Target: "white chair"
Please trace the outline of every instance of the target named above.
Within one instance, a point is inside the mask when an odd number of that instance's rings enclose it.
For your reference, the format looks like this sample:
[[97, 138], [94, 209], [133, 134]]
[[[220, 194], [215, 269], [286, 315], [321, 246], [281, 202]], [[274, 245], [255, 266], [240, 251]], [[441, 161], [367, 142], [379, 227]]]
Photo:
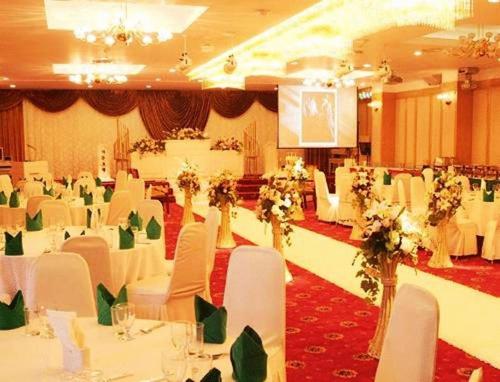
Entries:
[[382, 199], [383, 179], [384, 174], [387, 172], [387, 168], [381, 167], [377, 167], [373, 169], [374, 185], [373, 189], [375, 196], [376, 196], [380, 199]]
[[90, 179], [94, 180], [93, 174], [89, 171], [80, 171], [78, 174], [77, 179], [81, 179], [83, 178]]
[[[397, 188], [398, 181], [402, 181], [405, 197], [405, 203], [411, 203], [410, 186], [411, 174], [407, 173], [400, 173], [396, 175], [395, 174], [393, 181], [396, 185]], [[399, 189], [397, 189], [396, 197], [394, 198], [394, 202], [399, 202]]]
[[316, 200], [316, 214], [319, 220], [329, 222], [334, 222], [337, 220], [338, 206], [338, 196], [334, 194], [329, 193], [328, 187], [325, 174], [321, 171], [317, 170], [314, 170], [314, 177]]
[[435, 297], [423, 288], [408, 284], [403, 284], [397, 292], [383, 345], [379, 363], [376, 371], [375, 382], [434, 382], [439, 323], [439, 306]]
[[137, 206], [137, 211], [143, 220], [144, 226], [147, 225], [151, 218], [151, 217], [155, 217], [155, 220], [161, 225], [162, 229], [162, 233], [164, 233], [164, 214], [163, 207], [160, 201], [156, 200], [148, 200], [146, 199], [139, 202]]
[[482, 252], [481, 256], [486, 259], [491, 261], [495, 260], [500, 259], [500, 231], [497, 220], [493, 220], [487, 223], [484, 238]]
[[218, 208], [211, 206], [213, 207], [209, 207], [204, 223], [207, 229], [207, 267], [206, 288], [207, 294], [210, 302], [212, 301], [211, 297], [210, 286], [211, 274], [212, 274], [215, 262], [216, 249], [216, 245], [219, 225], [219, 212]]
[[24, 186], [23, 191], [24, 197], [28, 199], [29, 198], [33, 196], [38, 196], [43, 195], [43, 188], [44, 186], [42, 182], [36, 181], [27, 181]]
[[403, 182], [400, 180], [397, 181], [398, 198], [398, 202], [400, 206], [406, 208], [406, 210], [409, 210], [409, 206], [407, 202], [405, 189], [404, 186]]
[[458, 176], [458, 178], [460, 180], [462, 191], [463, 193], [467, 193], [471, 191], [469, 178], [463, 175]]
[[137, 317], [151, 319], [195, 321], [194, 306], [194, 296], [198, 295], [207, 299], [205, 287], [206, 283], [207, 251], [207, 229], [203, 223], [192, 223], [184, 226], [179, 233], [175, 253], [173, 270], [171, 276], [163, 275], [141, 280], [130, 284], [127, 287], [129, 301], [135, 304]]
[[41, 202], [48, 200], [52, 200], [52, 197], [48, 195], [40, 195], [36, 196], [32, 196], [27, 200], [26, 213], [31, 217], [35, 216], [40, 210], [40, 206]]
[[428, 208], [428, 199], [424, 181], [421, 176], [416, 176], [411, 178], [410, 183], [411, 205], [411, 211], [414, 215], [418, 216], [422, 216], [427, 212]]
[[95, 193], [96, 189], [96, 184], [94, 179], [92, 178], [88, 178], [85, 177], [77, 179], [73, 185], [73, 195], [76, 197], [80, 197], [80, 186], [86, 188], [86, 192], [90, 192]]
[[133, 205], [133, 209], [136, 209], [139, 202], [145, 200], [145, 183], [143, 179], [138, 179], [132, 178], [134, 179], [129, 180], [127, 184], [127, 188], [129, 191], [132, 198]]
[[95, 295], [97, 286], [101, 283], [105, 285], [107, 289], [116, 294], [121, 287], [121, 285], [114, 285], [112, 277], [111, 265], [111, 261], [108, 244], [103, 238], [96, 236], [79, 236], [75, 237], [72, 237], [65, 241], [61, 248], [61, 252], [66, 252], [75, 253], [81, 256], [86, 262], [89, 268], [93, 294]]
[[352, 196], [351, 192], [353, 179], [353, 175], [348, 168], [342, 167], [338, 167], [335, 172], [336, 191], [336, 195], [338, 196], [339, 205], [338, 206], [338, 217], [337, 222], [345, 225], [352, 226], [354, 218], [354, 209], [352, 205]]
[[447, 230], [448, 246], [451, 255], [458, 256], [464, 256], [475, 255], [478, 253], [477, 248], [477, 225], [471, 220], [466, 217], [463, 208], [459, 208], [455, 216], [450, 221]]
[[10, 176], [6, 174], [2, 174], [1, 176], [0, 174], [0, 191], [3, 191], [5, 194], [8, 199], [13, 190], [13, 187], [12, 182]]
[[133, 208], [133, 204], [131, 196], [129, 191], [116, 191], [112, 196], [110, 204], [109, 209], [107, 224], [110, 225], [118, 225], [121, 218], [122, 219], [128, 219], [128, 217]]
[[481, 368], [479, 368], [474, 370], [469, 378], [468, 382], [482, 382], [483, 380], [483, 369]]
[[75, 311], [78, 316], [95, 316], [96, 313], [91, 281], [88, 265], [80, 255], [73, 253], [59, 253], [55, 254], [43, 254], [38, 257], [31, 267], [29, 280], [32, 285], [30, 289], [33, 291], [32, 300], [28, 306], [32, 307], [41, 306], [50, 309], [69, 311]]
[[119, 170], [116, 175], [115, 190], [116, 191], [120, 191], [127, 190], [128, 177], [127, 172], [123, 170]]
[[40, 203], [40, 209], [42, 212], [42, 221], [44, 227], [48, 227], [51, 225], [56, 225], [61, 224], [65, 226], [69, 226], [72, 225], [71, 216], [69, 206], [67, 202], [63, 200], [45, 200]]
[[424, 178], [425, 187], [427, 192], [428, 193], [429, 193], [433, 192], [434, 188], [434, 173], [433, 169], [428, 167], [422, 170], [422, 174]]
[[250, 246], [240, 246], [233, 251], [230, 257], [227, 273], [224, 296], [224, 305], [228, 312], [227, 333], [228, 337], [235, 338], [240, 334], [246, 325], [251, 326], [261, 337], [268, 353], [268, 381], [286, 381], [285, 362], [285, 266], [283, 257], [275, 249]]

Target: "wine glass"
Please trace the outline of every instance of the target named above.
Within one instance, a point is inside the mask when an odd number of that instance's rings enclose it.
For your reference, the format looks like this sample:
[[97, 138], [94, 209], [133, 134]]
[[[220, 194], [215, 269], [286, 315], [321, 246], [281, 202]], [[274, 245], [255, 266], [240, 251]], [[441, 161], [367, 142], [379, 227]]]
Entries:
[[171, 341], [174, 348], [178, 353], [185, 353], [187, 347], [191, 323], [187, 321], [174, 321], [170, 323]]
[[118, 224], [121, 228], [125, 230], [127, 228], [128, 224], [128, 219], [126, 218], [119, 218], [118, 220]]
[[38, 306], [38, 315], [40, 323], [40, 337], [46, 339], [51, 339], [55, 338], [54, 332], [48, 320], [47, 313], [47, 309], [43, 306]]
[[197, 323], [191, 324], [189, 329], [188, 336], [188, 342], [187, 351], [189, 355], [194, 355], [203, 354], [204, 348], [204, 324], [199, 322]]
[[117, 323], [120, 326], [124, 333], [121, 339], [127, 341], [129, 341], [133, 339], [132, 335], [130, 334], [130, 330], [135, 320], [135, 305], [131, 303], [124, 303], [115, 305], [115, 310], [114, 310]]
[[161, 359], [161, 363], [162, 369], [165, 379], [169, 382], [180, 382], [184, 381], [185, 376], [186, 372], [186, 359], [184, 355], [179, 353], [173, 354], [170, 352], [166, 351], [162, 353]]
[[187, 361], [189, 378], [196, 382], [198, 382], [209, 372], [212, 367], [212, 356], [209, 354], [200, 354], [188, 357]]

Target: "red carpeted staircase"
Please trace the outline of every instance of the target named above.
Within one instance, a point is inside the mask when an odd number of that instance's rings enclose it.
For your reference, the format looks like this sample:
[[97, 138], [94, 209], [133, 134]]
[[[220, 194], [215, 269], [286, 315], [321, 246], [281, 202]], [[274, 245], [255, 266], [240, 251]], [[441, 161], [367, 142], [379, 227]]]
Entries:
[[246, 200], [258, 200], [259, 190], [261, 186], [267, 183], [267, 181], [262, 179], [260, 175], [245, 175], [244, 177], [238, 180], [237, 190], [239, 195], [241, 199]]

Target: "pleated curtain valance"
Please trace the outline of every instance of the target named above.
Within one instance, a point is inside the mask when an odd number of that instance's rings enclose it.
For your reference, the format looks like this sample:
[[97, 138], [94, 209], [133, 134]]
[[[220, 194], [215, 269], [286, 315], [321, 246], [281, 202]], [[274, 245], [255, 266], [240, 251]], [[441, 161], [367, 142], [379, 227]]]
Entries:
[[204, 130], [211, 109], [226, 118], [237, 118], [246, 112], [254, 102], [258, 102], [267, 109], [273, 112], [277, 112], [278, 108], [277, 92], [261, 91], [240, 91], [234, 90], [188, 91], [172, 90], [156, 91], [107, 90], [4, 90], [0, 92], [0, 112], [20, 105], [24, 98], [28, 99], [32, 104], [44, 111], [53, 113], [62, 111], [72, 106], [78, 99], [82, 98], [93, 108], [106, 116], [118, 116], [126, 114], [138, 107], [143, 122], [151, 137], [158, 139], [163, 139], [169, 130], [184, 128], [192, 128]]

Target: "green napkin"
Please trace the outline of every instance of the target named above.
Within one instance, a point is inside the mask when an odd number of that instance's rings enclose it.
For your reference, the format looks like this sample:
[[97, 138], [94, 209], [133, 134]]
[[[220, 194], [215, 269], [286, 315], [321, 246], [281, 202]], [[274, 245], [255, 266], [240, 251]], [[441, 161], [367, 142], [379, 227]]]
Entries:
[[93, 204], [93, 196], [91, 192], [90, 193], [86, 193], [86, 191], [83, 195], [84, 203], [85, 206], [88, 206]]
[[386, 172], [384, 172], [383, 179], [383, 184], [386, 185], [391, 185], [392, 181], [392, 178], [390, 174]]
[[56, 200], [62, 200], [62, 193], [60, 193], [56, 198]]
[[18, 192], [14, 190], [11, 194], [9, 200], [9, 207], [13, 208], [17, 208], [21, 205], [20, 204]]
[[32, 218], [30, 217], [28, 213], [26, 213], [26, 230], [29, 231], [39, 231], [43, 229], [42, 216], [42, 212], [41, 210]]
[[8, 305], [0, 301], [0, 330], [9, 330], [19, 328], [25, 324], [24, 307], [24, 302], [23, 295], [21, 290], [19, 290], [10, 304]]
[[74, 182], [74, 180], [71, 181], [71, 182], [67, 179], [69, 178], [63, 177], [62, 181], [64, 186], [65, 186], [66, 189], [69, 186], [67, 185], [71, 186]]
[[85, 229], [81, 231], [80, 236], [85, 236], [86, 234], [86, 233]]
[[138, 212], [135, 212], [131, 211], [128, 216], [129, 224], [130, 226], [137, 227], [140, 232], [142, 230], [143, 222], [142, 218], [139, 216]]
[[152, 216], [146, 227], [147, 239], [152, 240], [160, 239], [161, 235], [161, 226], [156, 220], [154, 216]]
[[103, 195], [104, 202], [109, 203], [113, 194], [113, 190], [109, 187], [107, 187]]
[[43, 194], [46, 195], [54, 197], [55, 196], [55, 192], [52, 186], [50, 189], [47, 189], [45, 186], [43, 189]]
[[79, 188], [79, 193], [81, 198], [83, 198], [87, 191], [87, 186], [80, 185]]
[[72, 236], [66, 231], [65, 230], [64, 236], [64, 240], [66, 240], [70, 238]]
[[267, 355], [264, 349], [261, 338], [259, 336], [250, 326], [246, 326], [243, 331], [233, 344], [230, 351], [230, 357], [233, 369], [233, 378], [238, 382], [264, 382], [267, 376]]
[[23, 250], [22, 233], [21, 231], [14, 236], [9, 233], [10, 232], [5, 232], [5, 255], [10, 256], [15, 256], [22, 255], [24, 254]]
[[125, 231], [120, 225], [119, 230], [119, 249], [129, 249], [134, 248], [135, 244], [134, 238], [134, 234], [129, 226]]
[[3, 190], [2, 192], [1, 190], [0, 195], [0, 205], [6, 205], [7, 203], [7, 198]]
[[483, 190], [483, 202], [494, 202], [494, 191], [489, 191]]
[[469, 178], [469, 181], [471, 189], [475, 189], [474, 188], [475, 183], [478, 187], [479, 188], [481, 188], [481, 179], [477, 178]]
[[111, 307], [117, 304], [127, 302], [127, 291], [125, 285], [121, 288], [116, 298], [112, 295], [101, 282], [97, 287], [96, 300], [97, 304], [98, 318], [98, 323], [102, 325], [111, 326], [112, 324], [111, 311]]
[[218, 308], [197, 295], [195, 297], [195, 313], [196, 321], [204, 323], [204, 341], [208, 343], [222, 344], [226, 341], [227, 310], [223, 307]]
[[98, 187], [102, 186], [102, 180], [98, 177], [96, 177], [95, 180], [96, 186]]
[[485, 187], [487, 191], [494, 191], [495, 189], [495, 187], [498, 182], [498, 180], [488, 179], [490, 180], [485, 180]]
[[222, 382], [221, 371], [216, 368], [212, 368], [201, 380], [200, 382]]

